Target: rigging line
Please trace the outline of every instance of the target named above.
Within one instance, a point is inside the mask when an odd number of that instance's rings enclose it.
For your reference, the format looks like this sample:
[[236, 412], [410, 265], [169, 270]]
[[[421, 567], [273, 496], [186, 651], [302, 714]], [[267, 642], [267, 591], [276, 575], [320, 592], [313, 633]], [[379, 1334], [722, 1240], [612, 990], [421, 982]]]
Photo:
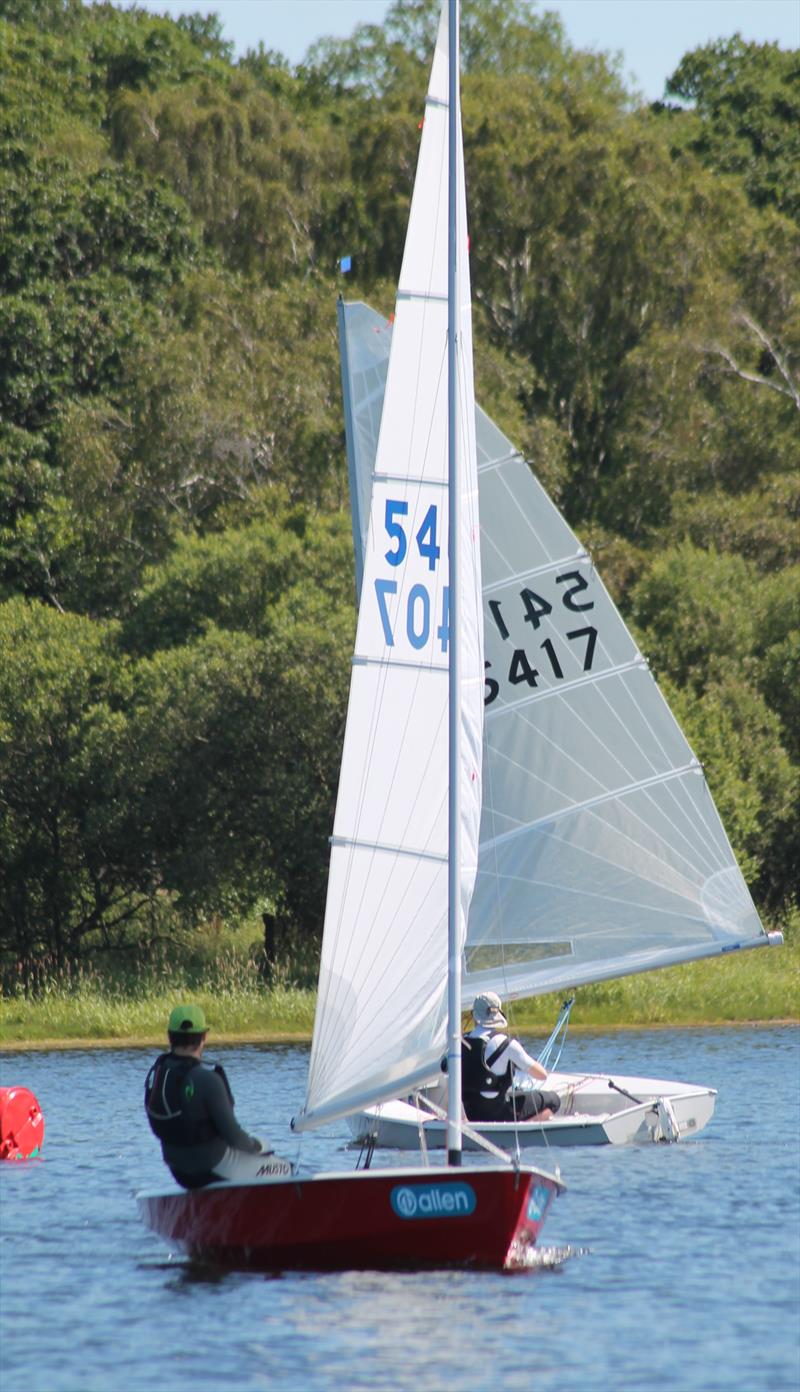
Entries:
[[[475, 431], [474, 412], [471, 420], [466, 404], [470, 395], [467, 374], [466, 352], [461, 352], [458, 357], [460, 394], [459, 392], [461, 434], [467, 438], [467, 452], [462, 456], [469, 459], [475, 457], [477, 465], [477, 443], [473, 436]], [[471, 569], [472, 579], [473, 601], [476, 613], [479, 617], [479, 623], [483, 623], [483, 603], [479, 541], [477, 564], [473, 564]], [[470, 489], [466, 499], [469, 521], [470, 536], [474, 536], [477, 528], [480, 539], [479, 504], [479, 489]], [[467, 914], [462, 952], [469, 941], [469, 923], [480, 858], [480, 820], [478, 830], [477, 861], [470, 900], [470, 909]], [[482, 759], [479, 774], [482, 786], [487, 773], [491, 782], [491, 767], [484, 768]], [[482, 630], [479, 634], [479, 668], [483, 657]], [[479, 670], [475, 677], [483, 687], [483, 672]], [[485, 710], [481, 709], [481, 728], [485, 722]], [[485, 751], [485, 743], [482, 736], [482, 744]], [[491, 806], [490, 815], [494, 816]]]

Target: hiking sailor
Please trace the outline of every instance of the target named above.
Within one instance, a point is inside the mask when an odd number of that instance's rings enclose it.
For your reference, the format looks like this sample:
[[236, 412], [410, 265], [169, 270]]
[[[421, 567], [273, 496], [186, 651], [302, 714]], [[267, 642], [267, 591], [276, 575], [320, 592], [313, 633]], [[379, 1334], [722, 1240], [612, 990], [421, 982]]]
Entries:
[[162, 1054], [151, 1067], [145, 1083], [145, 1108], [151, 1128], [161, 1143], [163, 1158], [178, 1183], [189, 1190], [222, 1180], [248, 1181], [291, 1173], [291, 1164], [278, 1158], [260, 1139], [245, 1132], [236, 1120], [232, 1093], [224, 1070], [220, 1064], [206, 1064], [201, 1060], [208, 1029], [202, 1007], [180, 1004], [172, 1010], [168, 1023], [169, 1053]]
[[462, 1099], [467, 1118], [472, 1121], [549, 1120], [560, 1107], [560, 1099], [556, 1092], [536, 1089], [520, 1088], [519, 1084], [529, 1076], [541, 1082], [547, 1079], [547, 1073], [540, 1063], [529, 1055], [520, 1043], [506, 1034], [507, 1024], [499, 998], [493, 991], [475, 997], [472, 1010], [475, 1027], [462, 1039]]

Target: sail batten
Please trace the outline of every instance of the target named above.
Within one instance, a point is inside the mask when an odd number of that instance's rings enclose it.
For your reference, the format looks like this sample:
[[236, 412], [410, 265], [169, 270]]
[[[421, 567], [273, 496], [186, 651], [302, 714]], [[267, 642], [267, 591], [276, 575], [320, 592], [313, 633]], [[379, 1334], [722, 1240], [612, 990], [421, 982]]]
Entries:
[[377, 841], [333, 836], [329, 839], [331, 846], [360, 848], [376, 852], [382, 852], [389, 855], [409, 855], [419, 859], [446, 862], [447, 858], [446, 852], [436, 852], [413, 846], [405, 846]]
[[447, 295], [426, 290], [403, 289], [397, 291], [397, 301], [411, 301], [409, 300], [447, 303]]

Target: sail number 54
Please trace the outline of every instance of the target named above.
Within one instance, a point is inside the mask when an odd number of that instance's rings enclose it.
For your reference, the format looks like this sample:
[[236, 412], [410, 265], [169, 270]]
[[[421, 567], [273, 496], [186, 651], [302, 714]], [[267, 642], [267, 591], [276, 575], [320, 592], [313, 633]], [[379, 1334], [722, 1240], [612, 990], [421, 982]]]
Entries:
[[[408, 540], [405, 528], [400, 519], [408, 514], [408, 502], [400, 500], [387, 499], [385, 507], [385, 527], [387, 533], [394, 543], [393, 547], [386, 551], [385, 557], [391, 566], [399, 566], [405, 559], [408, 548]], [[427, 561], [429, 570], [434, 571], [440, 556], [440, 548], [437, 542], [437, 525], [438, 511], [436, 505], [432, 503], [427, 511], [421, 525], [415, 535], [415, 539], [420, 556]]]
[[[430, 639], [432, 626], [431, 597], [425, 585], [418, 583], [409, 588], [406, 604], [406, 636], [412, 647], [418, 650], [424, 649]], [[383, 555], [390, 566], [399, 567], [407, 558], [410, 540], [406, 522], [409, 504], [404, 500], [386, 499], [384, 528], [392, 544]], [[438, 531], [438, 508], [433, 504], [428, 507], [421, 524], [411, 539], [415, 543], [419, 555], [427, 564], [429, 571], [435, 571], [441, 552], [437, 539]], [[397, 593], [398, 586], [395, 580], [375, 578], [375, 591], [386, 646], [394, 646], [395, 639], [388, 604], [389, 597]], [[441, 621], [436, 627], [436, 634], [443, 652], [447, 653], [449, 637], [449, 590], [444, 586], [441, 599], [442, 606]]]

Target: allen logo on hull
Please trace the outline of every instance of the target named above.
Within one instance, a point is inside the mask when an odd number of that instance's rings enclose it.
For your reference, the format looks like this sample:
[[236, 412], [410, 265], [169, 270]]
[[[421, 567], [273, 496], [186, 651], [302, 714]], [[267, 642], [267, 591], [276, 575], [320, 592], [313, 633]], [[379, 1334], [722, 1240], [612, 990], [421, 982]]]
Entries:
[[527, 1219], [534, 1222], [542, 1221], [551, 1197], [550, 1189], [542, 1185], [537, 1185], [532, 1191], [528, 1199], [527, 1212]]
[[430, 1183], [419, 1185], [396, 1186], [391, 1192], [391, 1204], [394, 1212], [403, 1219], [427, 1218], [443, 1218], [467, 1216], [476, 1210], [476, 1194], [469, 1184], [460, 1181], [453, 1183]]

